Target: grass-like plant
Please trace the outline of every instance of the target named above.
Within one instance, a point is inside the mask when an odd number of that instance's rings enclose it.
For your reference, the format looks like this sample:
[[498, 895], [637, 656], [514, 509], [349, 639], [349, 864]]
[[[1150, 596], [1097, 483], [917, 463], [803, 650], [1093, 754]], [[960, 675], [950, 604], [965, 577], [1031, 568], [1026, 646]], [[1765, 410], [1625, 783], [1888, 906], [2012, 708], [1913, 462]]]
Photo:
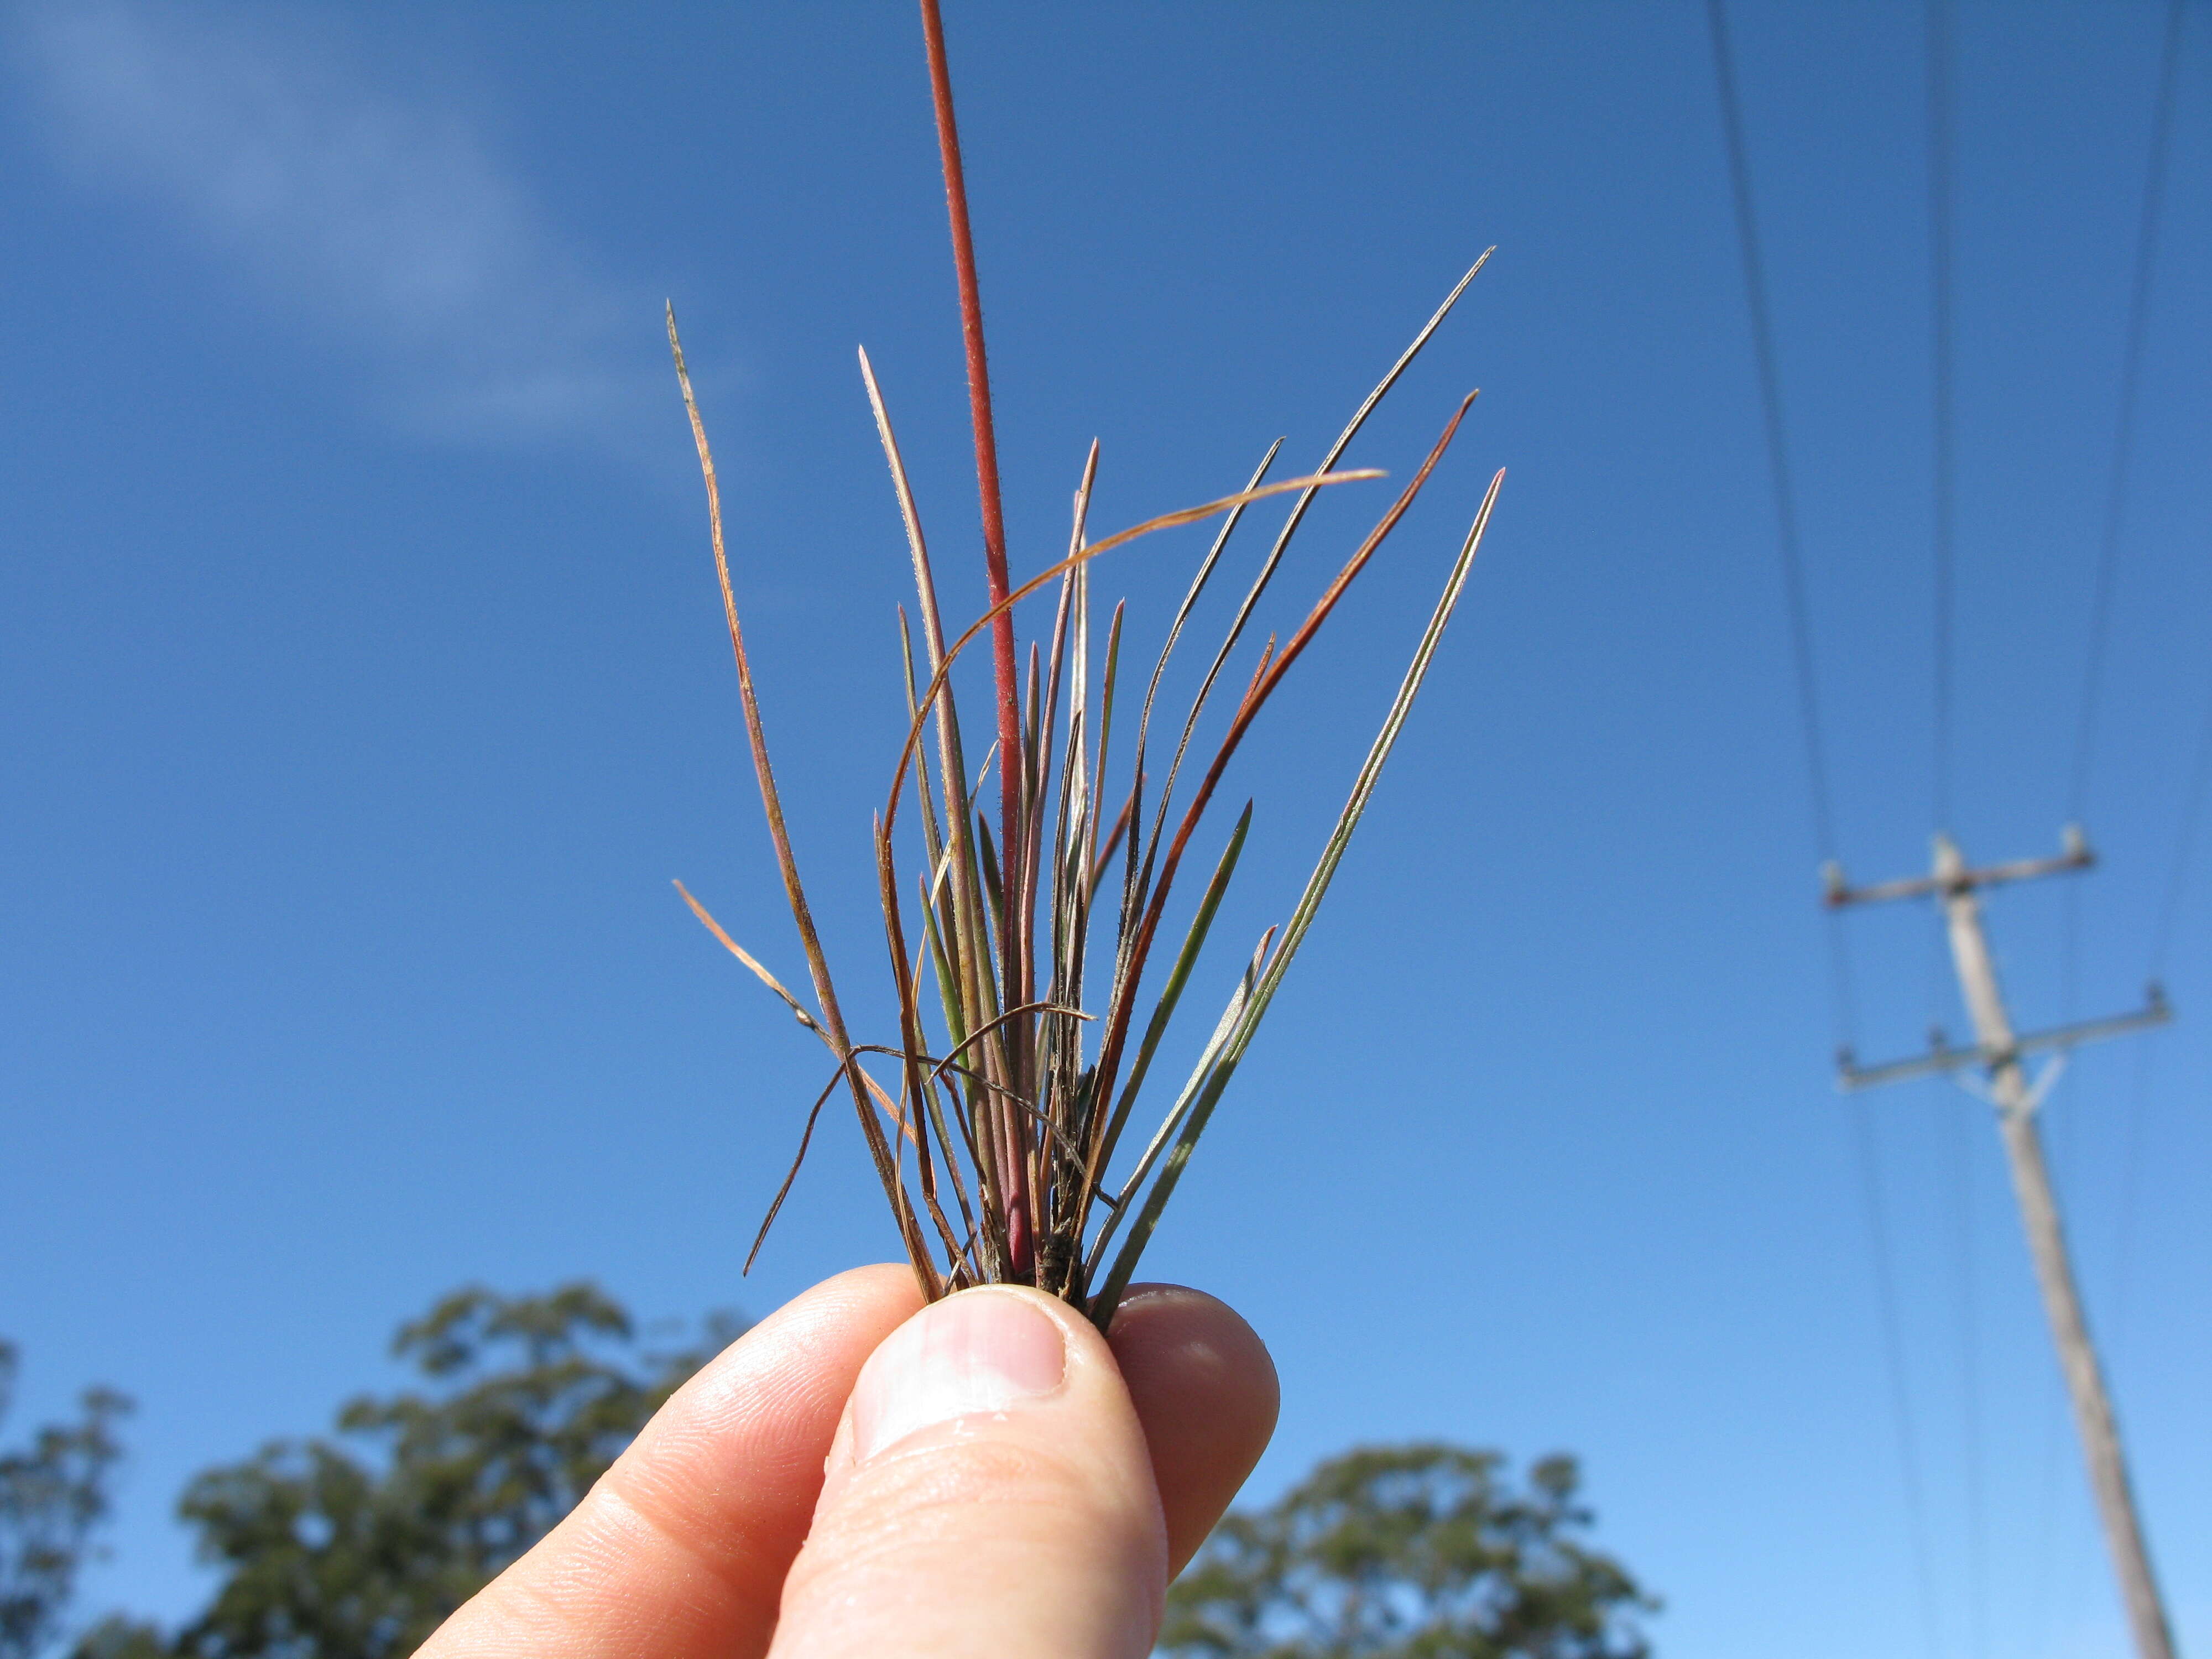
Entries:
[[[975, 1284], [1018, 1282], [1066, 1298], [1106, 1328], [1188, 1160], [1250, 1042], [1334, 875], [1462, 591], [1504, 477], [1493, 477], [1349, 798], [1287, 921], [1259, 939], [1197, 1060], [1132, 1164], [1115, 1164], [1151, 1068], [1209, 934], [1252, 822], [1248, 801], [1194, 907], [1168, 923], [1177, 878], [1232, 757], [1269, 698], [1414, 501], [1443, 455], [1475, 395], [1463, 398], [1421, 465], [1285, 642], [1268, 637], [1188, 801], [1173, 811], [1202, 715], [1318, 490], [1382, 473], [1337, 468], [1346, 449], [1488, 259], [1478, 259], [1358, 408], [1312, 475], [1267, 482], [1279, 439], [1241, 490], [1092, 541], [1085, 520], [1099, 455], [1094, 441], [1080, 476], [1066, 556], [1015, 587], [1010, 585], [981, 319], [960, 153], [937, 0], [921, 0], [963, 324], [990, 608], [948, 640], [923, 529], [883, 396], [864, 350], [859, 362], [909, 546], [921, 639], [902, 605], [908, 728], [872, 838], [898, 1029], [890, 1042], [857, 1042], [848, 1030], [790, 844], [734, 595], [712, 455], [670, 310], [668, 335], [705, 482], [710, 532], [750, 746], [772, 841], [815, 994], [810, 1009], [678, 885], [701, 921], [830, 1050], [836, 1070], [808, 1115], [798, 1155], [760, 1230], [764, 1239], [802, 1162], [821, 1109], [841, 1087], [848, 1093], [921, 1291], [931, 1298]], [[1223, 520], [1172, 621], [1139, 701], [1127, 774], [1109, 782], [1109, 744], [1124, 687], [1121, 605], [1094, 639], [1091, 562], [1141, 537], [1218, 516]], [[1249, 507], [1284, 493], [1295, 497], [1184, 714], [1156, 789], [1151, 786], [1154, 704], [1170, 657]], [[962, 652], [988, 633], [993, 671], [992, 743], [973, 763], [950, 676]], [[1024, 674], [1016, 643], [1015, 606], [1050, 586], [1058, 597], [1048, 646], [1030, 641]], [[1179, 942], [1155, 992], [1146, 972], [1163, 954], [1163, 929]], [[998, 829], [980, 798], [995, 767]], [[910, 780], [912, 830], [896, 833]]]

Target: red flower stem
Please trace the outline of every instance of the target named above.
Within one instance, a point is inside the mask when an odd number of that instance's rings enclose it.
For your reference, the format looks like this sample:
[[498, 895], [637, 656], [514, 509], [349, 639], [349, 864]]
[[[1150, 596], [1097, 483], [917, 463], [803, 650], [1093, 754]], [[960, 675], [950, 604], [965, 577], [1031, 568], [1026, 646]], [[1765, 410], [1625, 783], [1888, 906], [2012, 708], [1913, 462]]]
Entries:
[[[939, 0], [920, 0], [958, 285], [989, 599], [994, 607], [1006, 599], [1009, 589], [1001, 496], [981, 301], [960, 149]], [[1020, 730], [1017, 655], [1010, 608], [999, 613], [993, 624], [1002, 828], [1000, 844], [1012, 861], [1028, 843], [1023, 830]], [[1016, 1152], [1006, 1173], [1016, 1272], [1027, 1272], [1030, 1236], [1025, 1158]], [[1010, 903], [1001, 935], [1002, 982], [1008, 1004], [1019, 996], [1023, 977], [1018, 970], [1028, 930]], [[1008, 1048], [1019, 1051], [1021, 1031], [1009, 1030]], [[1018, 878], [1010, 869], [1003, 878], [1012, 883]]]

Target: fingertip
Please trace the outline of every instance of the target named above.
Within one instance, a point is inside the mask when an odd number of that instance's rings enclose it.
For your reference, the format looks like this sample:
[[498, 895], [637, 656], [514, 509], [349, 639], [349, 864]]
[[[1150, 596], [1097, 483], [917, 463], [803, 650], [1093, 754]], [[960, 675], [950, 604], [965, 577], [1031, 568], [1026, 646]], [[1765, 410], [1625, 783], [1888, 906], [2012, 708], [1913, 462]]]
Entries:
[[1279, 1380], [1265, 1344], [1247, 1322], [1224, 1303], [1200, 1291], [1170, 1285], [1143, 1285], [1130, 1290], [1115, 1314], [1109, 1339], [1147, 1439], [1168, 1532], [1170, 1576], [1188, 1563], [1234, 1498], [1271, 1438], [1279, 1408]]
[[1080, 1310], [1029, 1287], [992, 1285], [963, 1291], [923, 1309], [880, 1344], [861, 1369], [836, 1439], [808, 1538], [786, 1581], [772, 1655], [784, 1659], [870, 1659], [883, 1653], [1047, 1652], [1070, 1659], [1142, 1659], [1158, 1631], [1166, 1581], [1166, 1536], [1146, 1440], [1112, 1352]]

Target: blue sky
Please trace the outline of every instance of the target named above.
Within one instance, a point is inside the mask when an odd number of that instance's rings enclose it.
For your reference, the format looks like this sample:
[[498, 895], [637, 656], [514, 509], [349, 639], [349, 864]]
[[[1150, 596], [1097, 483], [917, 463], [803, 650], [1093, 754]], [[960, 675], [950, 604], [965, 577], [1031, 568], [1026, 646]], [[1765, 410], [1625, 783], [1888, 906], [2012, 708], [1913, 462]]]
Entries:
[[[18, 1427], [104, 1380], [138, 1397], [114, 1553], [83, 1607], [179, 1616], [204, 1585], [168, 1516], [191, 1473], [391, 1381], [383, 1343], [400, 1319], [464, 1281], [515, 1289], [590, 1273], [650, 1316], [767, 1308], [827, 1272], [896, 1247], [848, 1134], [827, 1136], [750, 1280], [737, 1275], [819, 1078], [811, 1044], [683, 912], [678, 876], [787, 975], [797, 965], [746, 764], [660, 305], [672, 298], [722, 463], [739, 581], [795, 834], [835, 960], [866, 984], [878, 951], [866, 849], [899, 726], [893, 609], [905, 558], [852, 354], [865, 343], [885, 384], [948, 584], [949, 605], [981, 595], [950, 264], [917, 31], [907, 6], [15, 6], [0, 30], [0, 1328], [25, 1346]], [[1491, 471], [1510, 469], [1496, 521], [1437, 669], [1333, 896], [1155, 1243], [1151, 1268], [1229, 1296], [1269, 1340], [1286, 1384], [1260, 1494], [1361, 1440], [1438, 1435], [1584, 1457], [1602, 1538], [1665, 1597], [1663, 1650], [1733, 1658], [2110, 1653], [2120, 1636], [1994, 1136], [1982, 1108], [1936, 1084], [1866, 1102], [1923, 1494], [1917, 1532], [1904, 1493], [1849, 1113], [1828, 1072], [1834, 1015], [1747, 331], [1703, 10], [1692, 5], [1064, 9], [960, 4], [950, 19], [1008, 478], [1013, 564], [1039, 567], [1063, 538], [1084, 445], [1104, 453], [1093, 524], [1111, 526], [1224, 492], [1284, 434], [1310, 459], [1476, 252], [1500, 249], [1351, 459], [1404, 473], [1467, 387], [1484, 396], [1424, 501], [1290, 684], [1231, 785], [1258, 797], [1223, 938], [1280, 918]], [[2083, 671], [2142, 180], [2160, 9], [1962, 1], [1958, 22], [1956, 828], [1971, 854], [2008, 858], [2055, 846]], [[1930, 294], [1921, 20], [1917, 7], [1738, 6], [1733, 10], [1796, 469], [1840, 842], [1854, 875], [1905, 873], [1925, 860], [1931, 798]], [[2049, 1107], [2046, 1133], [2185, 1647], [2212, 1644], [2211, 869], [2187, 884], [2166, 979], [2181, 1022], [2151, 1042], [2084, 1052]], [[2190, 757], [2206, 714], [2212, 38], [2185, 42], [2087, 824], [2106, 861], [2078, 895], [2083, 932], [2073, 1012], [2133, 1006], [2169, 888]], [[1869, 1058], [1911, 1050], [1932, 1017], [1962, 1025], [1917, 914], [1849, 923]], [[2067, 1013], [2061, 896], [2048, 885], [1992, 901], [1990, 926], [2024, 1024]], [[1133, 548], [1099, 580], [1155, 639], [1200, 543]], [[1282, 606], [1301, 605], [1376, 507], [1329, 501], [1292, 562]]]

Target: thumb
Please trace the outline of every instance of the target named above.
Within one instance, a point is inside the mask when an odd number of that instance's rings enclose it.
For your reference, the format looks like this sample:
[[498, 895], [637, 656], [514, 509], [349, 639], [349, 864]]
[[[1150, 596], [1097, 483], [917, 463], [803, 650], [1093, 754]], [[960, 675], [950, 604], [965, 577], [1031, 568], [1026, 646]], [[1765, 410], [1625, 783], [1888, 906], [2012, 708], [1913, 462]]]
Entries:
[[886, 1339], [862, 1368], [835, 1437], [811, 1534], [786, 1580], [773, 1659], [1042, 1653], [1076, 1659], [1141, 1659], [1152, 1649], [1168, 1576], [1165, 1529], [1144, 1431], [1107, 1344], [1076, 1310], [1034, 1291], [997, 1285], [964, 1291], [922, 1309]]

